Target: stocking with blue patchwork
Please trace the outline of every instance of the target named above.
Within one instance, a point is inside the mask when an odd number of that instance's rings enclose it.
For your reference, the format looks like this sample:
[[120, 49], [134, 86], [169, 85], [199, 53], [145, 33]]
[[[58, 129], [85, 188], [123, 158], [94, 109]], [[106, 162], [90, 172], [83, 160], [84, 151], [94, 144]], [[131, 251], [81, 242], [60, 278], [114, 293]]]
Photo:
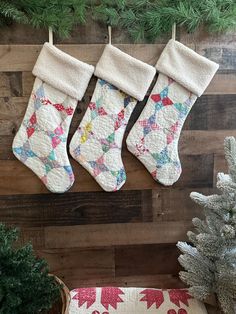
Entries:
[[131, 130], [127, 138], [127, 144], [128, 150], [140, 160], [151, 174], [154, 179], [167, 186], [171, 185], [179, 179], [182, 170], [178, 152], [178, 143], [182, 127], [187, 116], [197, 98], [200, 97], [210, 82], [218, 68], [217, 64], [200, 55], [177, 41], [171, 39], [168, 43], [161, 55], [156, 65], [159, 75], [156, 83], [152, 91], [147, 103], [140, 116]]
[[12, 148], [14, 154], [20, 161], [34, 172], [51, 192], [60, 193], [64, 192], [70, 188], [74, 181], [74, 175], [67, 154], [67, 138], [70, 125], [73, 114], [78, 102], [83, 96], [94, 70], [93, 67], [74, 58], [58, 49], [49, 43], [45, 43], [41, 51], [33, 70], [33, 73], [36, 77], [34, 84], [33, 89], [23, 121], [14, 139]]
[[136, 59], [123, 52], [110, 44], [108, 44], [105, 49], [95, 69], [95, 74], [98, 78], [92, 98], [84, 117], [73, 137], [70, 144], [70, 153], [74, 159], [80, 163], [94, 178], [105, 191], [115, 191], [120, 189], [126, 180], [126, 174], [122, 160], [121, 155], [122, 142], [127, 123], [134, 108], [138, 100], [143, 100], [149, 86], [155, 74], [155, 68]]

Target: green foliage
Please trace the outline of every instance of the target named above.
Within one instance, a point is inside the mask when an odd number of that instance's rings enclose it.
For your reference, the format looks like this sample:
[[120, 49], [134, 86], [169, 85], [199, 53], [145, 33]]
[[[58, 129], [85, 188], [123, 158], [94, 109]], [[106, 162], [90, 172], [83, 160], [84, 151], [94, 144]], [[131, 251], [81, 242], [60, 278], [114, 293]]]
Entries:
[[209, 295], [215, 293], [225, 314], [234, 314], [234, 304], [236, 297], [236, 200], [236, 140], [232, 137], [225, 138], [225, 156], [228, 164], [229, 174], [218, 173], [217, 182], [217, 187], [221, 193], [207, 196], [194, 192], [190, 194], [191, 198], [197, 203], [203, 207], [206, 218], [203, 220], [196, 218], [193, 219], [193, 224], [195, 228], [195, 232], [188, 231], [188, 237], [193, 246], [180, 241], [177, 245], [183, 254], [179, 258], [179, 262], [186, 269], [180, 273], [180, 278], [190, 286], [190, 292], [198, 299], [203, 300]]
[[190, 0], [163, 0], [149, 1], [139, 0], [135, 1], [129, 0], [106, 0], [101, 2], [93, 9], [95, 18], [112, 25], [128, 30], [132, 38], [136, 41], [145, 39], [149, 41], [153, 41], [162, 35], [171, 32], [171, 29], [174, 22], [178, 25], [185, 27], [187, 31], [192, 32], [196, 30], [201, 24], [207, 27], [209, 31], [220, 32], [232, 29], [236, 29], [236, 0], [206, 0], [202, 1]]
[[52, 305], [60, 295], [60, 287], [55, 282], [52, 276], [48, 276], [47, 262], [34, 256], [32, 246], [28, 244], [22, 247], [16, 247], [18, 237], [18, 233], [17, 229], [9, 229], [1, 223], [0, 225], [0, 313], [3, 314], [33, 314], [40, 313], [44, 310], [50, 309]]
[[24, 13], [20, 10], [13, 4], [11, 2], [1, 1], [0, 4], [0, 25], [7, 24], [12, 20], [13, 20], [19, 23], [26, 23], [27, 21], [27, 19]]
[[21, 23], [27, 23], [37, 28], [48, 28], [49, 26], [62, 37], [68, 37], [75, 24], [89, 22], [92, 18], [122, 29], [128, 32], [135, 41], [143, 40], [152, 41], [166, 33], [170, 33], [173, 23], [184, 26], [189, 32], [193, 32], [201, 25], [205, 25], [209, 31], [216, 32], [223, 32], [236, 28], [236, 0], [230, 0], [151, 0], [149, 1], [143, 0], [43, 0], [0, 0], [0, 24], [9, 24], [12, 20]]
[[61, 37], [68, 37], [74, 25], [81, 23], [85, 23], [86, 7], [86, 0], [15, 0], [0, 0], [0, 24], [8, 24], [12, 21], [25, 24], [29, 24], [36, 28], [46, 28], [50, 27]]

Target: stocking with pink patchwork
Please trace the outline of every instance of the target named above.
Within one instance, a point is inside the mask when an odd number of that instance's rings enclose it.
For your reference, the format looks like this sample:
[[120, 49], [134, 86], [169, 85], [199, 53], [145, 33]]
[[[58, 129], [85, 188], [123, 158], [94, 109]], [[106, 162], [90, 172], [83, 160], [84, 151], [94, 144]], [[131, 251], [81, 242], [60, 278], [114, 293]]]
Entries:
[[182, 44], [172, 39], [165, 48], [156, 65], [157, 69], [160, 73], [146, 105], [140, 116], [127, 137], [127, 146], [130, 152], [132, 153], [141, 161], [151, 174], [154, 179], [167, 186], [171, 185], [177, 181], [182, 171], [178, 153], [178, 143], [182, 127], [187, 116], [197, 98], [204, 92], [218, 68], [217, 64], [199, 55], [195, 52]]
[[56, 193], [60, 193], [64, 192], [70, 188], [74, 181], [74, 175], [68, 158], [66, 146], [69, 128], [73, 114], [78, 102], [83, 96], [94, 70], [93, 66], [88, 65], [76, 59], [61, 51], [49, 43], [45, 43], [43, 47], [33, 70], [33, 73], [36, 77], [34, 84], [33, 89], [23, 121], [13, 141], [13, 152], [16, 157], [39, 177], [49, 190]]
[[95, 179], [102, 188], [106, 191], [114, 191], [119, 190], [126, 180], [126, 175], [121, 156], [121, 152], [122, 142], [126, 126], [133, 110], [138, 100], [143, 100], [146, 92], [155, 74], [155, 68], [136, 59], [109, 44], [106, 47], [101, 58], [96, 66], [95, 73], [98, 79], [92, 98], [84, 117], [73, 137], [70, 144], [70, 152], [73, 158], [79, 162]]

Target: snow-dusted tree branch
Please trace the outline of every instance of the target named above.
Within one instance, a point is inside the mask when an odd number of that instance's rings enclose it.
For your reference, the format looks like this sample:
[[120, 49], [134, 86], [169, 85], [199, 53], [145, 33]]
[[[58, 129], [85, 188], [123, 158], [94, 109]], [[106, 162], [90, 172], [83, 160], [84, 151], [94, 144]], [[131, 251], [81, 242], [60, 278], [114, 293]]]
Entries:
[[193, 224], [195, 228], [195, 232], [188, 232], [188, 237], [191, 243], [179, 242], [177, 245], [183, 254], [179, 256], [179, 261], [185, 270], [180, 272], [180, 278], [190, 286], [190, 293], [198, 299], [203, 300], [209, 295], [216, 294], [222, 309], [226, 314], [235, 314], [234, 308], [236, 296], [236, 141], [234, 137], [227, 137], [224, 143], [225, 153], [225, 157], [227, 161], [229, 174], [218, 173], [217, 180], [217, 187], [221, 193], [213, 195], [206, 196], [196, 192], [192, 192], [190, 196], [196, 203], [203, 207], [205, 215], [205, 219], [201, 221], [198, 217], [193, 219]]

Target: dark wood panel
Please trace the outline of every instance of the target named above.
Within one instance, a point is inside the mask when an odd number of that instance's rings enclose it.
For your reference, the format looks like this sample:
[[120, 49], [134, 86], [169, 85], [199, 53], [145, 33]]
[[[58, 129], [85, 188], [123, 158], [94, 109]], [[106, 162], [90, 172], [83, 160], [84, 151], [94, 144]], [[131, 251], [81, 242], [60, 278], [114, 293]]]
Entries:
[[22, 84], [22, 72], [0, 72], [0, 97], [7, 97], [11, 96], [14, 97], [18, 97], [23, 95]]
[[48, 261], [50, 268], [51, 272], [56, 275], [64, 281], [66, 285], [72, 287], [75, 282], [83, 280], [100, 280], [106, 278], [113, 278], [115, 275], [114, 251], [111, 247], [107, 249], [91, 250], [84, 250], [72, 249], [68, 250], [64, 249], [56, 250], [41, 250], [37, 251], [38, 255], [44, 258]]
[[[2, 160], [0, 164], [0, 195], [29, 194], [50, 193], [44, 185], [32, 171], [23, 164], [17, 160]], [[211, 187], [213, 183], [213, 154], [209, 154], [205, 155], [185, 155], [181, 156], [183, 171], [182, 175], [174, 186], [181, 187]], [[143, 165], [130, 153], [125, 148], [122, 155], [127, 175], [127, 181], [121, 190], [135, 190], [156, 189], [160, 189], [161, 185], [155, 181]], [[75, 180], [74, 184], [70, 190], [72, 192], [101, 191], [101, 188], [85, 169], [75, 161], [71, 159], [71, 162], [75, 176]]]
[[179, 152], [183, 155], [189, 155], [220, 154], [224, 154], [224, 147], [223, 145], [225, 137], [232, 136], [236, 136], [236, 129], [232, 130], [192, 130], [186, 131], [188, 130], [183, 130], [180, 136], [179, 147]]
[[129, 247], [130, 246], [115, 249], [115, 254], [116, 276], [133, 276], [137, 274], [142, 275], [172, 274], [177, 275], [180, 270], [180, 266], [177, 259], [180, 253], [175, 245], [164, 245], [145, 245], [141, 246]]
[[194, 202], [191, 199], [189, 195], [193, 190], [197, 190], [200, 193], [207, 195], [214, 194], [217, 190], [213, 188], [175, 188], [173, 189], [163, 189], [160, 191], [152, 191], [153, 196], [153, 220], [156, 221], [191, 221], [195, 217], [199, 217], [199, 218], [204, 216], [202, 208]]
[[[25, 228], [21, 228], [20, 231], [20, 235], [18, 243], [19, 245], [23, 245], [29, 242], [32, 244], [34, 249], [41, 249], [45, 248], [45, 234], [44, 229], [39, 227], [35, 227], [35, 228], [32, 227], [27, 229]], [[12, 225], [15, 226], [15, 224]]]
[[[0, 44], [40, 44], [48, 40], [48, 30], [33, 29], [30, 25], [22, 25], [15, 23], [11, 24], [0, 28]], [[55, 33], [54, 36], [54, 43], [78, 44], [99, 43], [108, 43], [107, 28], [105, 24], [93, 22], [83, 25], [79, 25], [74, 28], [69, 38], [60, 39]], [[182, 42], [187, 44], [192, 43], [196, 44], [200, 42], [209, 45], [216, 45], [232, 43], [236, 42], [236, 36], [234, 31], [226, 33], [209, 33], [206, 28], [200, 27], [196, 33], [187, 33], [185, 27], [178, 26], [177, 31], [176, 38]], [[121, 31], [113, 27], [112, 30], [112, 43], [131, 43], [131, 39], [125, 31]], [[170, 39], [170, 34], [167, 34], [156, 41], [160, 43], [165, 43]]]
[[144, 191], [121, 191], [115, 194], [102, 192], [92, 193], [66, 193], [61, 195], [47, 194], [43, 197], [40, 195], [22, 195], [0, 196], [0, 221], [9, 224], [13, 224], [22, 227], [28, 227], [72, 225], [99, 224], [137, 222], [145, 222], [152, 221], [152, 200], [151, 191], [148, 190]]
[[[136, 281], [136, 286], [146, 286], [147, 284], [143, 285], [143, 281], [149, 281], [148, 286], [154, 287], [168, 287], [169, 281], [175, 282], [174, 285], [184, 285], [178, 282], [178, 272], [180, 269], [177, 259], [179, 253], [177, 249], [174, 245], [149, 245], [145, 246], [139, 246], [120, 248], [120, 247], [104, 249], [69, 249], [37, 250], [37, 254], [41, 257], [45, 258], [48, 262], [50, 267], [50, 271], [62, 278], [64, 282], [70, 286], [70, 288], [81, 286], [97, 285], [98, 280], [100, 285], [113, 284], [115, 285], [130, 286], [132, 281]], [[167, 283], [160, 282], [161, 279], [167, 278]], [[74, 285], [79, 282], [78, 286]], [[175, 263], [171, 262], [175, 259]]]
[[[1, 146], [0, 153], [0, 160], [8, 160], [13, 159], [15, 158], [13, 153], [12, 150], [12, 146], [14, 135], [0, 135], [0, 148]], [[1, 126], [1, 122], [0, 120], [0, 124]]]
[[236, 38], [236, 34], [234, 30], [230, 31], [226, 32], [228, 33], [222, 32], [223, 33], [215, 32], [209, 32], [205, 27], [201, 26], [196, 32], [186, 32], [186, 31], [185, 27], [179, 28], [178, 26], [179, 32], [179, 40], [182, 42], [190, 43], [194, 43], [196, 44], [201, 43], [209, 46], [212, 45], [222, 46], [222, 45], [226, 44], [226, 45], [231, 43], [232, 47], [234, 47], [234, 45]]
[[[187, 120], [184, 128], [194, 130], [219, 130], [236, 129], [236, 95], [210, 95], [208, 96], [203, 96], [197, 100]], [[236, 78], [235, 80], [235, 90], [236, 88]]]
[[214, 158], [213, 154], [208, 154], [204, 155], [184, 155], [180, 158], [182, 165], [182, 174], [180, 178], [174, 185], [174, 187], [192, 187], [196, 188], [205, 187], [211, 187], [213, 184], [213, 170]]
[[236, 48], [231, 43], [227, 43], [223, 44], [221, 41], [221, 44], [215, 45], [211, 43], [205, 44], [197, 44], [196, 51], [200, 54], [211, 60], [217, 62], [220, 66], [218, 70], [222, 72], [227, 71], [231, 71], [235, 73], [236, 67]]
[[[41, 44], [48, 40], [48, 31], [46, 30], [35, 29], [28, 25], [21, 25], [13, 23], [9, 26], [5, 26], [0, 28], [0, 44], [33, 44]], [[108, 43], [108, 33], [107, 28], [105, 24], [95, 23], [88, 23], [85, 25], [79, 25], [74, 28], [69, 38], [65, 38], [61, 39], [54, 33], [54, 43], [76, 44], [99, 43]], [[130, 43], [130, 39], [128, 35], [124, 32], [114, 28], [112, 30], [112, 43]], [[165, 42], [168, 40], [167, 36], [161, 40]]]

